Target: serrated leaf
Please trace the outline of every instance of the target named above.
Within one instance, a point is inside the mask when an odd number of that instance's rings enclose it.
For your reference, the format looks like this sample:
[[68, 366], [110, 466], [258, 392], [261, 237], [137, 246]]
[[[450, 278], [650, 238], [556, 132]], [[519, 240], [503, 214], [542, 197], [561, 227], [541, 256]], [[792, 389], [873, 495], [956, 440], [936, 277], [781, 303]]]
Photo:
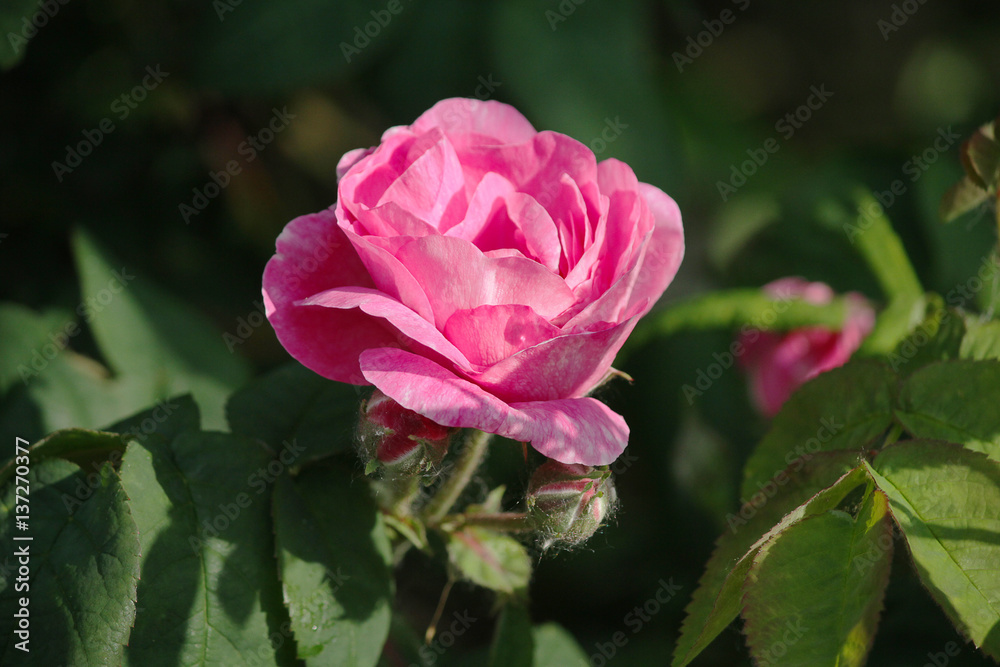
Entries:
[[928, 306], [928, 316], [909, 334], [904, 338], [888, 356], [887, 363], [893, 371], [904, 377], [927, 364], [942, 360], [955, 359], [959, 357], [961, 344], [966, 332], [964, 320], [959, 313], [935, 303]]
[[1000, 360], [1000, 321], [988, 321], [983, 323], [975, 322], [966, 322], [967, 331], [960, 348], [959, 356], [964, 359], [981, 360], [993, 359]]
[[527, 608], [520, 604], [511, 603], [504, 606], [497, 622], [490, 650], [488, 667], [533, 667], [535, 649], [530, 616]]
[[340, 467], [310, 468], [294, 480], [284, 476], [278, 481], [274, 496], [274, 515], [277, 551], [285, 600], [299, 649], [298, 657], [310, 665], [335, 665], [347, 667], [367, 667], [377, 663], [390, 628], [393, 587], [390, 547], [383, 522], [364, 480], [351, 481], [350, 470]]
[[122, 461], [121, 476], [140, 534], [143, 558], [138, 598], [139, 610], [126, 654], [126, 664], [146, 666], [188, 664], [226, 665], [247, 664], [267, 665], [288, 664], [295, 644], [285, 623], [270, 527], [269, 456], [259, 443], [228, 434], [185, 431], [168, 443], [160, 437], [130, 444]]
[[534, 656], [533, 667], [591, 667], [590, 659], [571, 634], [558, 624], [549, 622], [544, 624], [536, 625], [532, 630], [534, 649]]
[[794, 460], [805, 454], [842, 449], [859, 451], [864, 445], [885, 431], [892, 424], [893, 390], [897, 378], [887, 366], [872, 360], [851, 363], [819, 375], [793, 394], [773, 420], [771, 427], [752, 454], [744, 469], [744, 481], [741, 488], [742, 498], [748, 499]]
[[867, 468], [879, 489], [886, 492], [893, 517], [903, 534], [921, 581], [958, 629], [994, 660], [1000, 659], [1000, 463], [955, 444], [921, 440], [896, 443], [884, 449]]
[[929, 364], [915, 373], [902, 385], [896, 417], [906, 430], [916, 438], [937, 439], [961, 444], [970, 449], [985, 453], [996, 461], [1000, 461], [1000, 412], [997, 408], [1000, 403], [1000, 361], [990, 360], [983, 361], [956, 360]]
[[[15, 506], [16, 486], [24, 487], [20, 479], [4, 488], [0, 510], [0, 541], [5, 559], [0, 585], [0, 660], [4, 665], [58, 665], [63, 664], [100, 666], [120, 663], [136, 613], [136, 590], [139, 573], [139, 538], [120, 483], [108, 463], [88, 478], [73, 462], [52, 459], [31, 463], [28, 477], [27, 530], [16, 529], [16, 517], [26, 514]], [[15, 645], [23, 639], [15, 635], [15, 615], [22, 597], [28, 598], [30, 642], [26, 646], [31, 652], [22, 652]], [[25, 564], [18, 550], [28, 548], [30, 573], [26, 582], [19, 572], [19, 566]], [[31, 541], [16, 540], [27, 535]]]
[[162, 401], [153, 407], [145, 409], [106, 427], [102, 430], [126, 435], [141, 441], [150, 436], [158, 436], [169, 442], [185, 431], [195, 431], [200, 429], [200, 411], [192, 396], [183, 395]]
[[532, 566], [530, 557], [522, 544], [510, 536], [474, 526], [466, 526], [449, 534], [447, 548], [450, 562], [463, 577], [481, 586], [510, 595], [525, 593], [531, 576]]
[[142, 406], [185, 392], [191, 392], [201, 408], [206, 428], [223, 428], [225, 424], [223, 409], [227, 396], [248, 379], [249, 373], [245, 363], [227, 349], [219, 332], [187, 304], [163, 292], [148, 280], [135, 274], [135, 267], [116, 262], [85, 233], [79, 230], [73, 237], [73, 248], [79, 274], [83, 298], [80, 309], [112, 371], [133, 383], [133, 391], [142, 398]]
[[352, 446], [355, 427], [359, 418], [360, 398], [357, 387], [329, 380], [294, 362], [256, 379], [235, 393], [229, 400], [226, 407], [227, 418], [233, 432], [261, 439], [277, 450], [285, 442], [294, 441], [306, 450], [300, 464], [344, 451]]
[[886, 495], [876, 490], [867, 497], [856, 519], [845, 513], [834, 510], [808, 518], [790, 527], [758, 553], [747, 579], [743, 613], [744, 629], [751, 654], [759, 664], [778, 664], [793, 666], [835, 665], [839, 667], [858, 667], [864, 664], [873, 641], [889, 576], [893, 548], [892, 528]]
[[739, 614], [742, 604], [742, 587], [753, 560], [759, 549], [789, 526], [807, 517], [833, 509], [853, 490], [864, 482], [864, 473], [856, 465], [856, 455], [845, 450], [817, 454], [790, 467], [774, 484], [774, 492], [756, 507], [744, 506], [739, 517], [731, 515], [728, 520], [731, 530], [720, 537], [690, 603], [685, 610], [686, 615], [671, 664], [675, 667], [687, 665], [719, 635]]
[[[114, 452], [118, 453], [117, 461], [128, 443], [119, 434], [81, 429], [65, 429], [49, 435], [28, 448], [28, 455], [32, 465], [48, 458], [60, 458], [74, 463], [84, 470], [84, 474], [92, 474], [101, 468], [103, 462]], [[12, 458], [0, 470], [0, 486], [8, 482], [15, 474], [16, 460]]]

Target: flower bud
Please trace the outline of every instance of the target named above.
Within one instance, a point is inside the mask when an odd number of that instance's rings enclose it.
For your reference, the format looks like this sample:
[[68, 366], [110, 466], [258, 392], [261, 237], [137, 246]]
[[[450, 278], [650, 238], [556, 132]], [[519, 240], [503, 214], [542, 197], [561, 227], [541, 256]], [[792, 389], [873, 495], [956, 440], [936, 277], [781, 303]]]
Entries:
[[535, 471], [529, 483], [527, 498], [528, 511], [536, 526], [547, 534], [545, 541], [546, 548], [556, 541], [571, 545], [579, 544], [595, 533], [616, 502], [616, 495], [610, 473], [581, 464], [564, 464], [550, 459]]
[[401, 476], [419, 473], [440, 463], [446, 453], [453, 429], [442, 426], [402, 406], [378, 390], [364, 405], [359, 431], [361, 454], [368, 460], [367, 467], [368, 472], [381, 465], [392, 476]]

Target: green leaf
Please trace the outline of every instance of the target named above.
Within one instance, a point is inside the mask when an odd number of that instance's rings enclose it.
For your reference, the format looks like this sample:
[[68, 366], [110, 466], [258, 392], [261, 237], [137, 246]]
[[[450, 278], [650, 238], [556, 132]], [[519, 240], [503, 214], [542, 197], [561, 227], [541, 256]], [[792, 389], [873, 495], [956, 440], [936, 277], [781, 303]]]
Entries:
[[995, 189], [1000, 175], [1000, 144], [996, 140], [993, 123], [989, 123], [980, 127], [961, 147], [960, 156], [968, 178], [979, 187], [986, 189]]
[[782, 331], [807, 326], [819, 326], [834, 329], [842, 328], [848, 312], [848, 301], [842, 297], [837, 297], [828, 304], [818, 305], [799, 299], [776, 299], [757, 289], [736, 289], [714, 292], [671, 305], [659, 314], [644, 319], [629, 341], [629, 349], [634, 349], [654, 338], [668, 336], [683, 330], [725, 329], [736, 331], [747, 325], [761, 330]]
[[184, 395], [162, 401], [155, 406], [141, 411], [107, 426], [104, 430], [130, 436], [141, 441], [150, 436], [158, 436], [170, 442], [184, 431], [195, 431], [200, 429], [200, 410], [190, 395]]
[[893, 517], [904, 536], [921, 581], [961, 633], [995, 660], [1000, 659], [1000, 463], [957, 445], [930, 441], [917, 440], [898, 443], [884, 449], [868, 468], [877, 485], [888, 497]]
[[526, 607], [516, 603], [511, 603], [504, 606], [498, 619], [490, 651], [488, 663], [489, 667], [534, 667], [535, 646], [530, 617]]
[[753, 560], [760, 548], [788, 527], [803, 519], [835, 508], [852, 491], [865, 481], [861, 468], [853, 468], [856, 462], [854, 453], [839, 451], [817, 454], [794, 465], [777, 477], [770, 497], [765, 498], [755, 506], [745, 505], [738, 516], [729, 516], [730, 531], [721, 536], [689, 605], [671, 664], [675, 667], [687, 665], [719, 635], [738, 615], [742, 606], [742, 588]]
[[350, 471], [343, 467], [310, 468], [293, 481], [286, 476], [278, 480], [274, 496], [274, 515], [277, 550], [285, 601], [289, 609], [292, 630], [299, 646], [298, 657], [311, 665], [335, 665], [347, 667], [373, 666], [377, 663], [390, 628], [393, 590], [390, 547], [383, 522], [366, 484], [360, 478], [352, 483]]
[[206, 428], [224, 428], [223, 406], [228, 395], [248, 379], [248, 370], [241, 358], [229, 351], [218, 331], [185, 303], [161, 291], [146, 279], [133, 274], [134, 268], [115, 262], [85, 232], [79, 231], [73, 236], [73, 247], [79, 273], [83, 298], [79, 310], [90, 327], [103, 354], [115, 376], [129, 379], [135, 394], [143, 399], [137, 408], [174, 395], [191, 391], [202, 410]]
[[862, 666], [874, 639], [892, 561], [893, 531], [886, 496], [877, 490], [867, 496], [856, 519], [845, 513], [834, 510], [804, 520], [790, 527], [757, 554], [746, 583], [745, 605], [743, 610], [744, 628], [751, 654], [759, 664]]
[[850, 236], [852, 242], [865, 260], [879, 282], [883, 292], [890, 301], [899, 299], [909, 303], [922, 297], [924, 291], [902, 243], [885, 214], [884, 210], [874, 197], [870, 191], [862, 189], [855, 195], [858, 217], [856, 224], [859, 232]]
[[534, 626], [532, 631], [534, 647], [533, 667], [589, 667], [591, 663], [587, 655], [570, 633], [558, 624], [552, 622]]
[[360, 407], [359, 388], [325, 379], [295, 362], [282, 367], [256, 379], [233, 395], [227, 403], [227, 416], [233, 432], [261, 439], [276, 449], [286, 442], [294, 441], [306, 449], [301, 464], [349, 449], [352, 445]]
[[139, 530], [143, 557], [137, 616], [126, 655], [128, 665], [215, 664], [288, 664], [294, 650], [281, 599], [270, 524], [269, 455], [258, 443], [226, 433], [181, 432], [170, 444], [158, 437], [130, 444], [122, 461], [121, 477]]
[[940, 203], [939, 215], [945, 223], [950, 222], [982, 205], [990, 199], [990, 193], [968, 177], [964, 177], [957, 183], [947, 190]]
[[[32, 465], [48, 458], [61, 458], [74, 463], [84, 470], [85, 474], [92, 474], [99, 471], [103, 464], [109, 457], [113, 457], [112, 463], [118, 463], [128, 441], [118, 434], [81, 429], [67, 429], [53, 433], [31, 446], [28, 450], [29, 459]], [[16, 459], [12, 458], [0, 470], [0, 487], [15, 476]]]
[[42, 12], [37, 0], [11, 0], [4, 3], [0, 11], [0, 35], [4, 36], [0, 42], [0, 69], [10, 69], [20, 61], [24, 56], [28, 42], [37, 34], [38, 30], [31, 22], [34, 16]]
[[1000, 359], [1000, 321], [978, 322], [970, 319], [966, 323], [967, 331], [966, 336], [962, 341], [959, 354], [961, 358], [978, 360], [995, 359]]
[[[55, 459], [31, 463], [26, 485], [21, 478], [4, 488], [0, 510], [0, 540], [6, 560], [0, 585], [0, 660], [4, 665], [57, 665], [64, 664], [100, 666], [120, 663], [136, 613], [136, 590], [139, 574], [139, 538], [121, 486], [110, 465], [101, 466], [97, 474], [87, 476], [71, 462]], [[21, 608], [20, 598], [28, 598], [30, 641], [27, 654], [15, 647], [23, 638], [14, 634], [14, 613]], [[26, 582], [19, 574], [20, 550], [27, 548], [30, 574]], [[27, 514], [27, 530], [16, 530], [15, 518]], [[24, 504], [15, 506], [15, 494], [23, 497], [28, 491], [27, 512]]]
[[1000, 403], [1000, 361], [991, 360], [983, 361], [956, 360], [930, 364], [912, 374], [901, 389], [896, 417], [906, 430], [916, 438], [937, 439], [961, 444], [970, 449], [985, 453], [996, 461], [1000, 461], [1000, 412], [997, 408]]
[[875, 326], [872, 331], [865, 339], [856, 354], [860, 357], [886, 355], [892, 352], [904, 337], [910, 333], [923, 319], [926, 311], [926, 298], [917, 298], [902, 297], [891, 300], [887, 306], [877, 315]]
[[531, 576], [532, 566], [530, 557], [522, 544], [510, 536], [474, 526], [466, 526], [449, 534], [447, 548], [450, 562], [463, 577], [481, 586], [510, 595], [521, 595], [525, 593]]
[[928, 315], [921, 324], [902, 340], [888, 357], [887, 362], [893, 370], [902, 376], [906, 376], [925, 365], [937, 361], [959, 358], [961, 344], [966, 332], [965, 323], [960, 314], [953, 310], [943, 308], [940, 304], [932, 303], [928, 308]]
[[892, 424], [893, 389], [897, 379], [891, 370], [883, 364], [871, 360], [851, 363], [821, 374], [803, 386], [791, 396], [774, 419], [770, 428], [747, 462], [741, 492], [743, 498], [748, 499], [794, 460], [804, 455], [841, 449], [857, 451], [884, 432]]
[[27, 382], [36, 375], [37, 368], [46, 366], [50, 359], [59, 353], [63, 346], [57, 345], [63, 341], [62, 335], [67, 326], [72, 328], [73, 324], [68, 314], [60, 311], [52, 311], [40, 314], [22, 305], [13, 303], [0, 303], [0, 394], [4, 393], [20, 382]]

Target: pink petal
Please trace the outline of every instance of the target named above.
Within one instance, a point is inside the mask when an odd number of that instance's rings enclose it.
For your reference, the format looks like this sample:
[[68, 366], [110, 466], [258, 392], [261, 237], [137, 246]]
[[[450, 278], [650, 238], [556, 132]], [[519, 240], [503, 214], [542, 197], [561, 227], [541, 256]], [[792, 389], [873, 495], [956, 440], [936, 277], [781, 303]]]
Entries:
[[370, 276], [369, 282], [362, 286], [373, 286], [410, 308], [429, 321], [433, 319], [433, 312], [427, 293], [418, 281], [396, 257], [393, 252], [383, 247], [383, 243], [388, 242], [393, 246], [405, 245], [411, 240], [407, 237], [382, 238], [376, 237], [363, 237], [346, 228], [344, 232]]
[[415, 343], [435, 352], [462, 369], [471, 370], [472, 366], [466, 356], [429, 322], [399, 302], [374, 289], [355, 287], [341, 287], [325, 291], [298, 302], [303, 306], [319, 306], [332, 309], [350, 310], [356, 308], [369, 315], [386, 321], [388, 331], [397, 330], [396, 346], [412, 349]]
[[396, 256], [430, 298], [436, 326], [441, 329], [456, 310], [468, 310], [483, 305], [516, 304], [530, 306], [543, 318], [552, 319], [574, 303], [574, 296], [561, 278], [534, 261], [512, 257], [490, 258], [468, 241], [448, 236], [428, 236], [413, 240], [400, 248]]
[[634, 317], [617, 324], [602, 323], [599, 329], [562, 335], [531, 346], [490, 366], [482, 372], [466, 374], [472, 381], [507, 401], [545, 401], [560, 398], [577, 398], [589, 393], [605, 376], [610, 369], [615, 356], [636, 324], [638, 318]]
[[468, 310], [456, 310], [448, 320], [444, 328], [444, 335], [474, 363], [483, 366], [493, 365], [527, 348], [560, 335], [560, 330], [536, 314], [530, 307], [522, 305], [501, 305], [497, 306], [482, 306]]
[[470, 199], [469, 204], [462, 220], [450, 228], [440, 228], [442, 233], [474, 242], [484, 228], [486, 228], [497, 213], [504, 208], [507, 197], [515, 192], [515, 187], [510, 181], [496, 173], [487, 172], [477, 184]]
[[362, 354], [361, 365], [365, 378], [401, 405], [445, 426], [477, 429], [521, 441], [530, 442], [536, 450], [563, 463], [579, 463], [587, 465], [605, 465], [614, 461], [627, 445], [629, 429], [621, 417], [593, 398], [564, 399], [552, 401], [507, 404], [474, 384], [459, 378], [434, 362], [402, 350], [386, 348], [368, 350]]
[[411, 127], [413, 131], [419, 133], [427, 132], [435, 128], [440, 128], [447, 136], [455, 138], [457, 146], [470, 142], [483, 143], [489, 140], [500, 144], [521, 143], [530, 139], [537, 133], [531, 124], [512, 106], [495, 101], [483, 101], [475, 99], [452, 98], [440, 101], [418, 118]]
[[554, 273], [558, 273], [561, 259], [561, 247], [556, 226], [548, 212], [531, 196], [521, 193], [512, 193], [507, 200], [507, 208], [510, 219], [523, 236], [528, 255], [536, 259]]
[[[372, 280], [337, 223], [333, 212], [328, 210], [294, 219], [285, 228], [276, 241], [276, 253], [265, 267], [262, 290], [268, 317], [280, 341], [291, 355], [316, 372], [331, 379], [356, 384], [365, 384], [359, 370], [357, 359], [362, 350], [374, 344], [389, 346], [394, 344], [392, 335], [374, 319], [360, 313], [324, 313], [314, 309], [295, 306], [296, 302], [317, 292], [344, 285], [373, 286]], [[336, 344], [333, 338], [316, 341], [316, 332], [337, 332]]]
[[632, 307], [642, 301], [647, 301], [646, 309], [642, 313], [648, 312], [660, 297], [676, 275], [684, 255], [685, 246], [682, 222], [680, 211], [674, 200], [656, 187], [641, 182], [639, 189], [653, 215], [655, 223], [651, 239], [636, 270], [638, 275], [626, 310], [631, 311]]
[[435, 227], [454, 197], [464, 191], [465, 182], [461, 164], [450, 142], [438, 131], [433, 131], [418, 138], [410, 148], [409, 161], [404, 171], [387, 186], [378, 202], [378, 206], [391, 202]]

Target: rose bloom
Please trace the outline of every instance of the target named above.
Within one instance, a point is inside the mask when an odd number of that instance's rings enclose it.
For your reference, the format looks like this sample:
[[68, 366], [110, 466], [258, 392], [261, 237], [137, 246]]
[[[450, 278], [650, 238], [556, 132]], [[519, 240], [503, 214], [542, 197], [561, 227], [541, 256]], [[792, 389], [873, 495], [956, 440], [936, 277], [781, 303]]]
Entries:
[[[748, 373], [752, 399], [760, 411], [768, 417], [774, 416], [794, 391], [807, 381], [821, 373], [844, 364], [858, 348], [874, 326], [875, 312], [864, 297], [857, 293], [850, 293], [845, 297], [849, 300], [848, 315], [841, 332], [821, 327], [806, 327], [787, 332], [747, 332], [740, 337], [745, 349], [740, 361]], [[785, 299], [793, 296], [818, 305], [829, 303], [834, 297], [833, 289], [821, 282], [809, 282], [797, 277], [786, 277], [767, 284], [763, 289], [773, 297]]]
[[626, 447], [629, 431], [622, 417], [588, 394], [608, 376], [614, 357], [641, 316], [650, 309], [676, 274], [684, 249], [681, 215], [675, 202], [658, 188], [638, 181], [630, 167], [612, 158], [598, 163], [587, 146], [558, 132], [538, 132], [515, 108], [493, 101], [450, 99], [438, 103], [410, 125], [387, 129], [378, 147], [347, 152], [338, 165], [338, 197], [335, 207], [290, 221], [276, 241], [276, 253], [264, 270], [263, 293], [267, 315], [285, 349], [303, 364], [326, 378], [356, 384], [372, 384], [404, 407], [447, 427], [470, 427], [532, 444], [541, 453], [562, 463], [610, 464]]

